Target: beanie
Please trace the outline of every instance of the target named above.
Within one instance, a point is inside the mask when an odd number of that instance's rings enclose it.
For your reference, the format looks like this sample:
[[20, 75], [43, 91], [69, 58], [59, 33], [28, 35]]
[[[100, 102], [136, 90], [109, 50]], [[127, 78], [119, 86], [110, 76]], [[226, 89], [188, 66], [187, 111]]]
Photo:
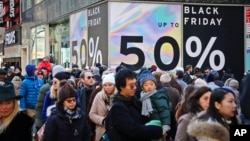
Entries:
[[206, 79], [207, 83], [212, 82], [214, 81], [214, 77], [213, 73], [210, 72], [207, 76]]
[[194, 82], [194, 86], [201, 87], [205, 86], [208, 87], [208, 85], [206, 81], [200, 78], [197, 78]]
[[73, 68], [78, 68], [78, 65], [77, 64], [73, 64], [72, 67]]
[[150, 67], [151, 71], [156, 71], [157, 70], [157, 66], [155, 65], [153, 65]]
[[100, 75], [100, 71], [98, 67], [93, 67], [93, 74], [96, 75]]
[[28, 76], [34, 76], [34, 72], [36, 71], [36, 66], [32, 64], [28, 64], [26, 67], [26, 72]]
[[65, 70], [65, 68], [64, 67], [60, 65], [57, 65], [53, 67], [52, 72], [52, 77], [56, 76], [54, 75], [57, 74], [59, 72], [64, 72]]
[[62, 82], [59, 84], [62, 84], [62, 86], [60, 86], [58, 93], [58, 101], [57, 106], [58, 106], [62, 105], [64, 101], [68, 98], [70, 98], [75, 97], [77, 100], [77, 94], [75, 89], [71, 86], [70, 85], [67, 81], [63, 81], [63, 84]]
[[155, 76], [150, 72], [152, 71], [146, 70], [142, 72], [139, 77], [140, 85], [142, 86], [144, 82], [148, 80], [151, 80], [156, 83], [154, 84], [158, 84], [157, 83]]
[[57, 72], [59, 73], [55, 73], [57, 74], [53, 77], [56, 78], [61, 81], [61, 80], [65, 80], [63, 79], [68, 80], [70, 78], [70, 74], [66, 72]]
[[113, 73], [109, 74], [108, 74], [103, 77], [102, 84], [109, 83], [107, 82], [114, 84], [115, 84], [115, 78]]
[[236, 79], [230, 78], [226, 80], [225, 85], [225, 86], [229, 86], [236, 90], [238, 90], [239, 86], [239, 83]]
[[171, 77], [170, 77], [169, 73], [164, 73], [166, 74], [162, 74], [160, 77], [160, 82], [163, 83], [169, 83], [171, 81]]

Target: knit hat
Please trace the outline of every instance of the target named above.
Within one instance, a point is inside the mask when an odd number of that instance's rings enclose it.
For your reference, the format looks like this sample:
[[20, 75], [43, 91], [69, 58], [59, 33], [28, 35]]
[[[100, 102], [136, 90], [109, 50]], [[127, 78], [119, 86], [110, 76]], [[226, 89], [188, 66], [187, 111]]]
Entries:
[[171, 75], [170, 77], [169, 73], [164, 73], [166, 74], [162, 74], [160, 77], [160, 82], [163, 83], [167, 83], [171, 81]]
[[0, 75], [6, 75], [7, 73], [4, 69], [0, 69]]
[[156, 71], [157, 70], [157, 66], [155, 65], [153, 65], [150, 67], [151, 71]]
[[64, 67], [60, 65], [57, 65], [53, 67], [52, 72], [52, 77], [56, 76], [54, 75], [57, 74], [59, 72], [64, 72], [65, 70], [65, 68]]
[[34, 73], [36, 70], [37, 69], [35, 65], [31, 64], [27, 64], [29, 65], [26, 65], [26, 72], [28, 76], [34, 76]]
[[93, 74], [96, 75], [100, 75], [100, 71], [98, 67], [93, 67]]
[[150, 70], [146, 70], [142, 72], [139, 77], [140, 85], [142, 86], [144, 82], [148, 80], [151, 80], [156, 83], [154, 84], [157, 84], [157, 82], [155, 77], [151, 72]]
[[208, 87], [208, 85], [206, 81], [200, 78], [198, 78], [194, 81], [194, 85], [198, 87], [203, 87], [204, 86]]
[[58, 101], [57, 106], [58, 106], [62, 105], [64, 101], [68, 98], [70, 98], [75, 97], [77, 100], [77, 94], [75, 89], [71, 86], [70, 85], [67, 80], [60, 82], [60, 86], [61, 85], [58, 92]]
[[73, 64], [72, 67], [73, 68], [78, 68], [78, 65], [77, 64]]
[[236, 80], [232, 78], [230, 78], [225, 81], [225, 86], [229, 86], [236, 90], [238, 90], [239, 86], [239, 82]]
[[206, 81], [207, 83], [215, 81], [214, 80], [214, 74], [210, 72], [207, 76], [206, 79]]
[[109, 74], [108, 74], [103, 77], [102, 84], [108, 83], [109, 82], [113, 84], [115, 84], [115, 78], [113, 73]]
[[61, 81], [61, 80], [65, 80], [63, 79], [68, 80], [70, 78], [70, 74], [66, 72], [57, 72], [59, 73], [55, 73], [57, 74], [53, 77], [56, 78]]

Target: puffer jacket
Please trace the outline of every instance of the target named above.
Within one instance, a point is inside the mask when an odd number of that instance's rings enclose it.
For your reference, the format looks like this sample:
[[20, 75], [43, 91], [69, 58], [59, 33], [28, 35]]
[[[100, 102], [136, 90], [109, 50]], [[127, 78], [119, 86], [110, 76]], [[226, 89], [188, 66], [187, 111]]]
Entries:
[[20, 106], [22, 110], [31, 109], [35, 109], [36, 103], [37, 103], [37, 99], [40, 89], [43, 84], [43, 80], [39, 78], [36, 76], [30, 76], [26, 75], [25, 78], [21, 84], [20, 91], [20, 95], [24, 96], [23, 97], [20, 101]]

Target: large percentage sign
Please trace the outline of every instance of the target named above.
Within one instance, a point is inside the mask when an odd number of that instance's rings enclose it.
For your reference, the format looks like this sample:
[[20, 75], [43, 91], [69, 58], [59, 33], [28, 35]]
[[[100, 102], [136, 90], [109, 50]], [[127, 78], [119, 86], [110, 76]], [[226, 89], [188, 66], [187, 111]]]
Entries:
[[[187, 54], [191, 57], [196, 57], [200, 55], [200, 54], [202, 55], [201, 56], [196, 66], [197, 67], [199, 67], [200, 69], [204, 62], [207, 57], [209, 55], [209, 59], [209, 63], [212, 69], [216, 70], [220, 70], [224, 67], [225, 63], [225, 57], [222, 51], [218, 50], [211, 51], [212, 47], [215, 42], [217, 38], [218, 37], [211, 37], [208, 43], [205, 48], [204, 52], [202, 54], [201, 53], [202, 50], [202, 45], [201, 41], [198, 37], [194, 36], [190, 36], [192, 37], [189, 37], [186, 43], [186, 50]], [[191, 50], [191, 44], [194, 42], [196, 45], [196, 50], [194, 51]], [[215, 57], [218, 56], [220, 60], [218, 65], [215, 64]], [[209, 53], [210, 52], [211, 50], [210, 56], [209, 54]]]
[[94, 59], [92, 61], [92, 65], [93, 67], [95, 63], [99, 61], [101, 61], [98, 63], [102, 63], [102, 55], [101, 50], [98, 49], [99, 39], [99, 35], [96, 40], [96, 43], [94, 43], [94, 40], [92, 36], [89, 40], [89, 56]]

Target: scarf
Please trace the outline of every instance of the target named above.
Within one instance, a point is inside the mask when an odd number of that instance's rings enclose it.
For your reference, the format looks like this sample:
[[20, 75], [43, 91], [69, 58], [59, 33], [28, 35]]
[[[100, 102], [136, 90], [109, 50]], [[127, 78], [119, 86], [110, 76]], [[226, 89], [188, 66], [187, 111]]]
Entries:
[[70, 122], [74, 119], [80, 119], [81, 117], [81, 111], [79, 107], [78, 107], [74, 110], [69, 110], [68, 108], [64, 107], [65, 115], [70, 121]]
[[154, 90], [150, 92], [146, 92], [148, 93], [142, 91], [140, 95], [141, 95], [142, 107], [142, 109], [141, 114], [145, 116], [149, 116], [152, 112], [153, 110], [151, 102], [150, 97], [156, 93], [157, 91], [158, 90]]

